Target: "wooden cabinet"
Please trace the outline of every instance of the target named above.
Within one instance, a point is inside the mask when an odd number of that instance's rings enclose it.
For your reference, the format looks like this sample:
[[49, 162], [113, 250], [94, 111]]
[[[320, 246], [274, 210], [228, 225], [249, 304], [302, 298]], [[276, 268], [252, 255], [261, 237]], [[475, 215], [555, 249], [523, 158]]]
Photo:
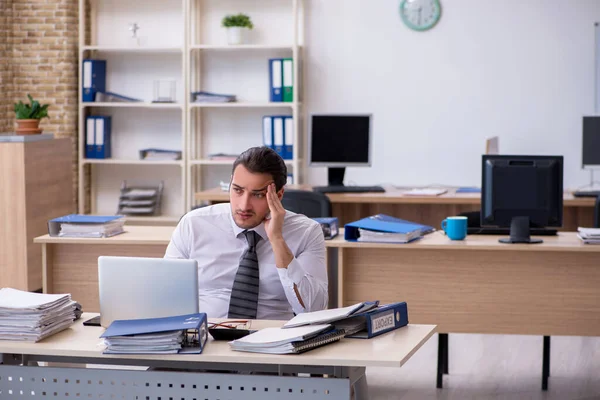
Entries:
[[14, 143], [8, 142], [0, 143], [0, 287], [11, 287], [23, 290], [35, 291], [42, 288], [42, 245], [33, 243], [33, 238], [47, 233], [47, 220], [76, 211], [73, 196], [72, 148], [71, 139], [54, 139], [23, 143]]

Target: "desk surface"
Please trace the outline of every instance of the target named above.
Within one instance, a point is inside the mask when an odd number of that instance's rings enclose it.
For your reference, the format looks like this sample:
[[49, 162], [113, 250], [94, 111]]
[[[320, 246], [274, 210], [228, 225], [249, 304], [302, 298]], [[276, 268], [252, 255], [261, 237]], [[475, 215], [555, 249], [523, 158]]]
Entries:
[[[590, 252], [600, 252], [600, 245], [587, 245], [582, 243], [575, 232], [560, 232], [555, 236], [542, 236], [543, 243], [530, 245], [526, 244], [507, 244], [499, 243], [498, 239], [502, 236], [490, 235], [468, 235], [464, 241], [451, 241], [440, 231], [429, 234], [419, 240], [406, 244], [374, 243], [352, 242], [344, 240], [344, 232], [342, 228], [340, 233], [336, 238], [326, 241], [326, 246], [333, 248], [386, 248], [409, 249], [475, 250], [510, 251], [567, 251]], [[174, 227], [152, 226], [126, 226], [126, 233], [105, 239], [91, 238], [74, 238], [52, 237], [48, 235], [41, 236], [34, 239], [34, 243], [83, 244], [114, 245], [161, 245], [168, 246]]]
[[[0, 353], [97, 358], [108, 358], [147, 360], [165, 360], [203, 362], [292, 365], [304, 365], [401, 367], [436, 331], [436, 325], [410, 325], [369, 340], [355, 339], [343, 339], [338, 342], [297, 355], [273, 355], [232, 351], [227, 341], [214, 341], [210, 336], [202, 355], [103, 355], [100, 336], [104, 329], [100, 327], [84, 326], [82, 322], [98, 314], [84, 313], [70, 328], [37, 343], [5, 341], [0, 341]], [[281, 326], [284, 321], [252, 321], [252, 329], [258, 329], [270, 326]]]
[[[392, 187], [385, 187], [386, 192], [382, 193], [329, 193], [327, 195], [333, 203], [368, 203], [391, 204], [448, 204], [479, 205], [481, 193], [456, 193], [456, 188], [449, 188], [447, 193], [437, 196], [421, 196], [405, 195], [406, 189], [399, 189]], [[199, 201], [229, 202], [229, 192], [223, 191], [218, 187], [195, 193], [195, 199]], [[595, 198], [576, 198], [569, 192], [565, 192], [564, 197], [564, 206], [575, 207], [593, 207], [595, 204]], [[310, 185], [290, 185], [290, 189], [312, 190]]]

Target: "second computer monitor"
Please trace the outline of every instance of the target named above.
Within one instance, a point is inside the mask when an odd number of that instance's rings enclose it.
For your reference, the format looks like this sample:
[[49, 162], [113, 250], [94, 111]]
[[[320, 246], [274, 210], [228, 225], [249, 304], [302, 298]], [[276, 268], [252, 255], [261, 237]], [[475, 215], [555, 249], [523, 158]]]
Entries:
[[309, 165], [314, 166], [328, 166], [328, 177], [329, 185], [343, 185], [345, 166], [371, 166], [371, 114], [315, 114], [310, 117], [309, 136]]
[[510, 238], [500, 240], [501, 242], [514, 243], [538, 243], [542, 240], [530, 238], [530, 228], [561, 227], [563, 222], [563, 156], [483, 155], [482, 163], [481, 226], [510, 227]]
[[600, 168], [600, 116], [583, 116], [582, 155], [582, 162], [583, 168]]

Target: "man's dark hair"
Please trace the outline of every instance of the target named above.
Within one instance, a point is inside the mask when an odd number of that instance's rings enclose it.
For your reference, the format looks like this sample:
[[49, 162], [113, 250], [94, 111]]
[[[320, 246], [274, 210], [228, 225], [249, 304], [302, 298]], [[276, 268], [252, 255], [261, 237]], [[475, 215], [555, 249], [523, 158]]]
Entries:
[[262, 146], [260, 147], [252, 147], [240, 154], [233, 164], [232, 175], [238, 165], [242, 165], [252, 173], [263, 173], [270, 174], [274, 181], [276, 187], [276, 191], [278, 191], [286, 184], [287, 178], [287, 168], [283, 159], [279, 154], [269, 147]]

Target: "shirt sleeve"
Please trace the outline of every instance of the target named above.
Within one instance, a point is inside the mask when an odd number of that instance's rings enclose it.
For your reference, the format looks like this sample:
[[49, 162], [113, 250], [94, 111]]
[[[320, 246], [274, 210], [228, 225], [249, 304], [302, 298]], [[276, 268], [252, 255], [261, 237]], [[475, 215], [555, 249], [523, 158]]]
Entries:
[[[326, 250], [324, 238], [320, 225], [314, 225], [309, 231], [306, 246], [299, 254], [295, 256], [287, 268], [277, 268], [287, 298], [293, 310], [296, 314], [326, 309], [328, 304], [328, 281], [326, 259]], [[301, 305], [294, 289], [294, 283], [296, 285], [305, 307]]]
[[185, 215], [177, 225], [173, 233], [165, 253], [164, 258], [171, 259], [189, 259], [191, 239], [191, 233], [188, 219]]

